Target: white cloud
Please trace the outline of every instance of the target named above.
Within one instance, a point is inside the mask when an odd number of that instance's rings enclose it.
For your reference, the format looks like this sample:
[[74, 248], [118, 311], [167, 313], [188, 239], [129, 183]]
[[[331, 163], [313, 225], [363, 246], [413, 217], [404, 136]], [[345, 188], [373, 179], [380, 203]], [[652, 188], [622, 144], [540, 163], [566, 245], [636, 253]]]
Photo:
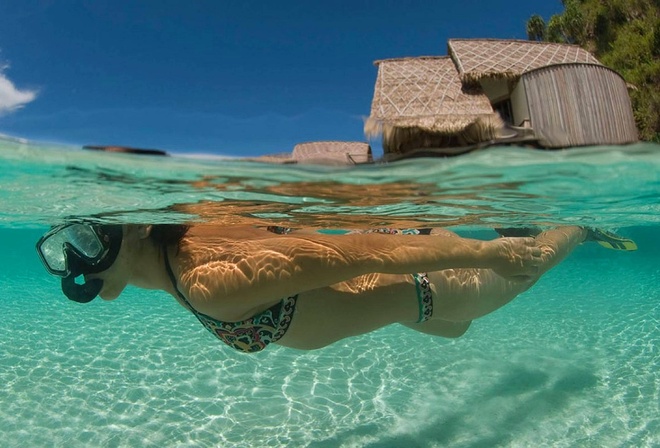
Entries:
[[36, 91], [26, 90], [20, 90], [15, 87], [15, 85], [1, 72], [4, 67], [0, 66], [0, 115], [13, 111], [22, 107], [26, 104], [36, 99], [37, 93]]

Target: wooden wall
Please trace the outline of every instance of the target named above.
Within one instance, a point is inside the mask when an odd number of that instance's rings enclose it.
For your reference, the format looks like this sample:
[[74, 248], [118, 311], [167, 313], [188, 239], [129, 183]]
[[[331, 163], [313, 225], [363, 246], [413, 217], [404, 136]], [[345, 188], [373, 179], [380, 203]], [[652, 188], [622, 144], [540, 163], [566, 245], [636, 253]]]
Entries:
[[588, 64], [563, 64], [545, 67], [525, 73], [522, 78], [526, 92], [532, 127], [540, 138], [543, 145], [552, 148], [605, 144], [622, 144], [636, 142], [638, 137], [626, 84], [624, 80], [614, 71], [603, 66]]

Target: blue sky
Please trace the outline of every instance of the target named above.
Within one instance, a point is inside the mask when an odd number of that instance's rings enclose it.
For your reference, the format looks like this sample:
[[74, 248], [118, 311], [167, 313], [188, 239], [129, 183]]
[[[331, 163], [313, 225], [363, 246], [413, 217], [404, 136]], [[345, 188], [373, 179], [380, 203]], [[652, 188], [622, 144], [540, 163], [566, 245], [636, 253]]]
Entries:
[[548, 18], [562, 9], [560, 0], [365, 1], [361, 0], [312, 1], [130, 0], [20, 0], [0, 2], [0, 133], [41, 141], [72, 144], [111, 144], [163, 149], [174, 152], [250, 155], [290, 151], [296, 143], [317, 140], [364, 140], [363, 118], [369, 114], [376, 73], [373, 60], [396, 57], [445, 54], [448, 38], [526, 38], [525, 22], [534, 12]]

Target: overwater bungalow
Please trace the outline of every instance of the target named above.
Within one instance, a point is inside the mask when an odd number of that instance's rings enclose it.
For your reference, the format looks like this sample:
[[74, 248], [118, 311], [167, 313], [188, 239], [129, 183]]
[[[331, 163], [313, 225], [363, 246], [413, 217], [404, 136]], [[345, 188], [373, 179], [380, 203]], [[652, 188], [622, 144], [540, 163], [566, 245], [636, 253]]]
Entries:
[[508, 142], [531, 143], [544, 148], [552, 148], [604, 144], [624, 144], [636, 142], [638, 138], [626, 83], [618, 73], [604, 66], [592, 55], [578, 46], [530, 41], [483, 39], [451, 39], [448, 44], [448, 56], [393, 59], [376, 61], [378, 72], [370, 116], [365, 125], [366, 134], [382, 134], [385, 154], [398, 154], [430, 148], [449, 154], [463, 152], [465, 148]]
[[291, 154], [287, 153], [263, 156], [246, 159], [252, 161], [283, 164], [310, 164], [333, 165], [350, 165], [374, 162], [371, 148], [369, 144], [365, 142], [337, 141], [318, 141], [296, 144]]
[[374, 161], [371, 148], [369, 144], [365, 142], [333, 141], [319, 141], [317, 142], [308, 142], [298, 144], [293, 148], [292, 158], [300, 163], [315, 163], [320, 161], [329, 164], [349, 165], [367, 163]]

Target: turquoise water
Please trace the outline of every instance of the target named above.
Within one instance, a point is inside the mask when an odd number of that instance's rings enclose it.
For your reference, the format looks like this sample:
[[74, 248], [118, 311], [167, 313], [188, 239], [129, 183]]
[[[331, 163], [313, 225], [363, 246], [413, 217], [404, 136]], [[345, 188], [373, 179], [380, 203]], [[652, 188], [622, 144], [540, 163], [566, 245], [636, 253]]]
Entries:
[[[340, 168], [273, 166], [218, 159], [158, 158], [83, 152], [76, 149], [0, 140], [0, 239], [6, 255], [0, 262], [0, 333], [0, 446], [47, 446], [408, 447], [581, 446], [660, 447], [660, 242], [660, 147], [652, 145], [545, 152], [516, 148], [496, 148], [453, 159], [428, 159], [368, 167]], [[187, 220], [324, 227], [352, 227], [428, 225], [448, 227], [470, 237], [492, 238], [492, 226], [536, 223], [597, 225], [636, 239], [640, 249], [632, 253], [611, 252], [596, 245], [582, 245], [568, 259], [510, 305], [474, 323], [466, 335], [458, 340], [438, 339], [395, 326], [308, 353], [274, 346], [256, 355], [243, 355], [221, 345], [165, 293], [130, 289], [116, 302], [71, 303], [61, 294], [57, 280], [43, 272], [33, 245], [47, 227], [73, 216], [92, 216], [112, 222], [178, 222]]]

